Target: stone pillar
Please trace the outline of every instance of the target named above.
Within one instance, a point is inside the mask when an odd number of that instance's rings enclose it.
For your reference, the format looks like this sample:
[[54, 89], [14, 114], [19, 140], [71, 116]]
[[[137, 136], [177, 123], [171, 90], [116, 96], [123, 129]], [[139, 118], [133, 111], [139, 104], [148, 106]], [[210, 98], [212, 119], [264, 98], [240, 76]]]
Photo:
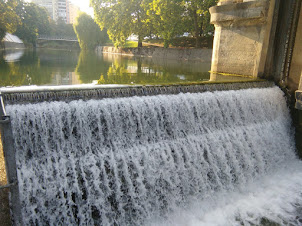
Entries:
[[256, 1], [238, 0], [220, 0], [218, 5], [210, 8], [211, 17], [211, 21], [215, 26], [215, 33], [213, 51], [211, 72], [217, 72], [258, 77], [263, 74], [267, 53], [267, 48], [270, 36], [275, 0], [260, 0]]

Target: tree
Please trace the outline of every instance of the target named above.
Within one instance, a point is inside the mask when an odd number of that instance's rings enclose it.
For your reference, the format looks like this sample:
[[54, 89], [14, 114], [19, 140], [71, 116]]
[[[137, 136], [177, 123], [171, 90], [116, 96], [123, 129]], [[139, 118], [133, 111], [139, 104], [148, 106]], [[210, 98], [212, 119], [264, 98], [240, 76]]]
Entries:
[[6, 32], [13, 33], [17, 28], [18, 24], [20, 24], [20, 17], [16, 14], [15, 9], [16, 5], [17, 7], [17, 2], [14, 0], [10, 0], [6, 1], [4, 0], [0, 0], [0, 41], [2, 41], [5, 36]]
[[139, 35], [138, 47], [142, 46], [143, 37], [148, 36], [157, 35], [164, 39], [164, 47], [169, 47], [172, 39], [178, 35], [181, 35], [185, 32], [190, 32], [196, 37], [196, 46], [199, 47], [200, 41], [199, 42], [200, 37], [205, 36], [208, 32], [213, 31], [213, 26], [209, 24], [210, 18], [209, 7], [210, 7], [216, 4], [217, 0], [135, 0], [90, 0], [90, 4], [93, 6], [96, 19], [97, 22], [102, 29], [106, 27], [110, 38], [116, 46], [121, 46], [131, 34]]
[[181, 0], [153, 0], [151, 4], [149, 9], [148, 14], [153, 22], [153, 25], [158, 35], [164, 39], [164, 46], [165, 48], [169, 47], [171, 40], [177, 35], [182, 34], [185, 30], [184, 26], [183, 21], [184, 8]]
[[128, 11], [131, 12], [131, 19], [130, 24], [132, 33], [137, 35], [138, 37], [138, 47], [142, 47], [143, 38], [148, 35], [150, 34], [151, 23], [150, 18], [147, 14], [148, 8], [151, 2], [150, 0], [139, 0], [135, 1], [129, 1], [127, 5], [128, 7]]
[[36, 14], [38, 18], [37, 24], [38, 34], [41, 35], [49, 35], [51, 31], [50, 22], [52, 20], [48, 14], [48, 12], [45, 8], [34, 5], [36, 12]]
[[148, 24], [150, 23], [147, 14], [148, 5], [153, 0], [91, 0], [90, 4], [94, 7], [95, 18], [101, 29], [106, 28], [108, 32], [109, 37], [113, 42], [116, 47], [123, 45], [128, 37], [132, 34], [138, 35], [138, 47], [142, 46], [143, 37], [149, 34]]
[[86, 49], [94, 50], [96, 46], [104, 43], [109, 39], [105, 30], [101, 31], [99, 27], [92, 18], [88, 14], [84, 13], [80, 13], [76, 19], [76, 23], [74, 25], [74, 29], [76, 34], [78, 38], [81, 49], [88, 50]]
[[19, 16], [21, 19], [22, 23], [18, 25], [15, 34], [19, 37], [26, 43], [31, 44], [35, 46], [39, 32], [48, 32], [50, 29], [50, 27], [47, 13], [45, 9], [38, 6], [32, 3], [24, 3], [23, 1], [19, 1], [19, 3], [16, 8], [16, 12]]
[[217, 1], [218, 0], [194, 0], [192, 1], [188, 0], [184, 0], [183, 2], [184, 6], [186, 9], [186, 28], [187, 26], [189, 32], [193, 34], [196, 40], [196, 47], [199, 48], [200, 46], [200, 38], [210, 32], [214, 32], [214, 26], [210, 24], [210, 17], [209, 8], [212, 6], [216, 5]]
[[54, 37], [69, 38], [77, 38], [77, 35], [76, 35], [72, 24], [66, 24], [62, 18], [59, 18], [56, 22], [52, 20], [50, 22], [50, 35]]

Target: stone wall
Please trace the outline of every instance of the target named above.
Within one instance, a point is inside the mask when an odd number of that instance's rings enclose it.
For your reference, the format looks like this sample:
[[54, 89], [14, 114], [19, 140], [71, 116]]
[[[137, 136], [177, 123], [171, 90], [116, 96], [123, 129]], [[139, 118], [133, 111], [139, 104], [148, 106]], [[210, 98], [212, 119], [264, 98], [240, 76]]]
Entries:
[[167, 48], [153, 47], [131, 48], [118, 48], [105, 46], [101, 46], [96, 48], [97, 53], [109, 53], [125, 55], [136, 56], [150, 57], [167, 59], [174, 60], [185, 60], [205, 62], [211, 62], [212, 53], [212, 49], [195, 49], [181, 48], [183, 49], [175, 48], [171, 48], [165, 49]]

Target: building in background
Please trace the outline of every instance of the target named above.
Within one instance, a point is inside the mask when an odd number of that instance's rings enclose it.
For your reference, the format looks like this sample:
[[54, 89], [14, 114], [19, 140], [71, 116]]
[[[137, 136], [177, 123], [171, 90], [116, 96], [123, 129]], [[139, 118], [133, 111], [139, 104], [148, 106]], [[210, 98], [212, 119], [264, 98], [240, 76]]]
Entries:
[[54, 7], [53, 4], [54, 0], [32, 0], [32, 2], [42, 7], [46, 8], [47, 12], [48, 10], [49, 15], [53, 20], [54, 18], [54, 9], [53, 11]]
[[66, 23], [69, 21], [67, 21], [68, 15], [68, 1], [66, 0], [53, 0], [53, 17], [54, 21], [58, 21], [60, 19]]
[[80, 10], [80, 8], [79, 7], [74, 5], [70, 3], [69, 4], [68, 11], [69, 17], [67, 23], [72, 24], [76, 23], [75, 22], [75, 20]]
[[49, 13], [50, 17], [56, 22], [60, 19], [66, 23], [71, 24], [73, 24], [78, 13], [79, 9], [80, 8], [76, 6], [72, 4], [71, 4], [69, 0], [32, 0], [32, 2], [42, 7], [46, 8], [46, 9]]
[[7, 32], [3, 40], [4, 47], [6, 50], [9, 49], [21, 49], [25, 48], [23, 41], [18, 37], [12, 34], [8, 33]]

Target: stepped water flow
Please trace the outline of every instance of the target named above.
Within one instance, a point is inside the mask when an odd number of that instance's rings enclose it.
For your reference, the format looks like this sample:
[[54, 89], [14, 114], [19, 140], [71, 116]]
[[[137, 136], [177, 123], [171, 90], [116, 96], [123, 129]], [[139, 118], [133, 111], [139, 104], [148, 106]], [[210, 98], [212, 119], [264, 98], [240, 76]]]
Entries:
[[15, 140], [18, 174], [23, 220], [25, 225], [236, 225], [260, 224], [267, 222], [301, 224], [302, 202], [302, 164], [296, 157], [293, 131], [287, 106], [281, 90], [277, 87], [269, 88], [210, 92], [190, 94], [165, 95], [82, 101], [41, 103], [8, 105], [6, 110], [11, 117]]

